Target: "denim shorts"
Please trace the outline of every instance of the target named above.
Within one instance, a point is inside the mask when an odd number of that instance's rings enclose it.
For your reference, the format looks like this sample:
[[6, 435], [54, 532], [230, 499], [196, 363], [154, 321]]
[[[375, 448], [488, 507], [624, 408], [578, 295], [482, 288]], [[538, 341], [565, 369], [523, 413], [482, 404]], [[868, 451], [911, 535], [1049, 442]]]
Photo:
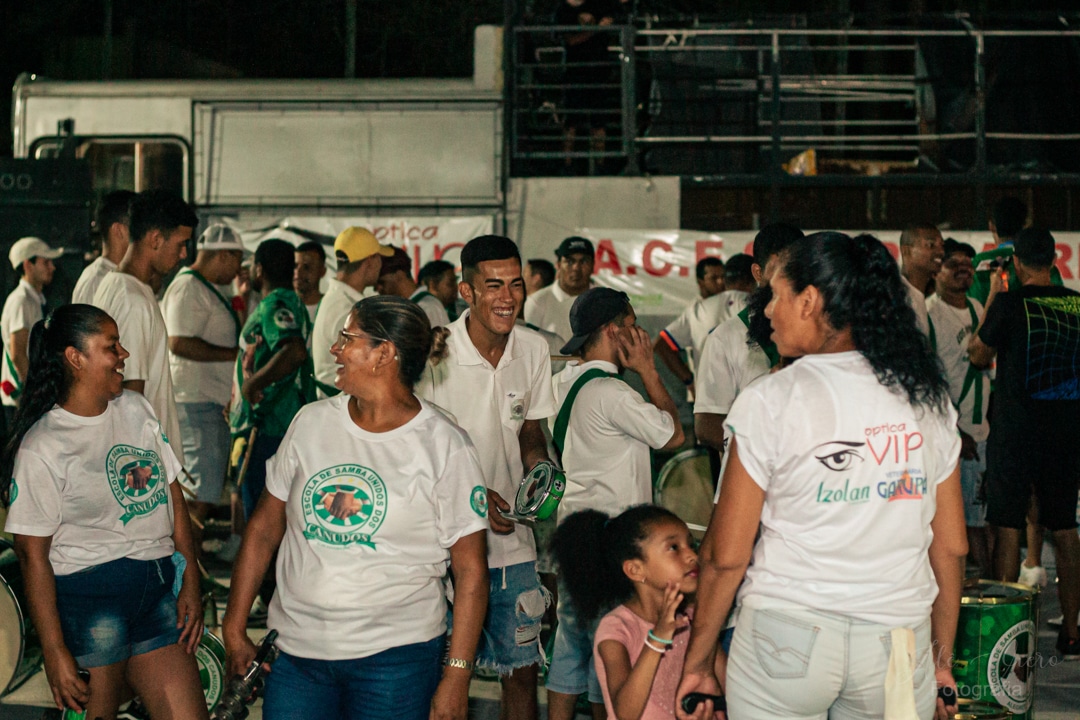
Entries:
[[589, 624], [582, 624], [564, 586], [560, 582], [557, 612], [558, 623], [546, 683], [547, 690], [569, 695], [579, 695], [587, 691], [589, 702], [604, 703], [592, 651], [593, 640], [599, 623], [599, 617]]
[[344, 660], [319, 660], [299, 657], [281, 652], [266, 680], [263, 714], [264, 720], [307, 720], [313, 718], [324, 720], [425, 720], [429, 718], [431, 701], [441, 677], [445, 638], [441, 635], [431, 640], [390, 649], [364, 658]]
[[229, 426], [223, 414], [223, 406], [211, 402], [187, 403], [177, 403], [176, 408], [181, 432], [183, 449], [189, 472], [196, 483], [195, 489], [197, 501], [214, 504], [221, 504], [225, 475], [228, 468], [230, 445]]
[[178, 642], [181, 630], [176, 627], [177, 613], [176, 599], [172, 591], [175, 572], [171, 556], [156, 560], [146, 561], [122, 558], [71, 574], [56, 577], [57, 606], [65, 643], [79, 665], [88, 668], [105, 666]]
[[489, 601], [476, 658], [477, 666], [491, 669], [501, 675], [508, 675], [515, 669], [539, 664], [543, 658], [540, 640], [541, 620], [550, 600], [550, 594], [542, 586], [537, 575], [535, 562], [528, 562], [489, 570]]

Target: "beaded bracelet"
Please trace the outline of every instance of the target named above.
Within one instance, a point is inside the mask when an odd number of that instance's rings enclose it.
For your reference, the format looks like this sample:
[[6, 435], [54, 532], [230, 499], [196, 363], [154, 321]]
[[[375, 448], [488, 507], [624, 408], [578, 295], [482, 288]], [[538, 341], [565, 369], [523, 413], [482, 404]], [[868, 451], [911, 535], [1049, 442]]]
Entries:
[[654, 634], [654, 631], [650, 629], [647, 634], [648, 639], [658, 643], [665, 646], [670, 646], [674, 643], [672, 639], [667, 639], [661, 638]]
[[659, 646], [653, 645], [647, 638], [644, 642], [644, 645], [655, 652], [662, 654], [666, 653], [668, 648], [665, 646]]

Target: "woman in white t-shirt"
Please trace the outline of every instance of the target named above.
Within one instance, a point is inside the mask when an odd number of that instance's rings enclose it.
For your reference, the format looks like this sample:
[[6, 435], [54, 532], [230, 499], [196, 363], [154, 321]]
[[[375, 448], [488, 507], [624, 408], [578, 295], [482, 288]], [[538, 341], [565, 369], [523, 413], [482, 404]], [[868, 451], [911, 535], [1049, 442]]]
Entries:
[[[153, 717], [208, 718], [194, 653], [202, 633], [203, 616], [189, 520], [180, 486], [175, 480], [181, 468], [148, 401], [140, 394], [122, 389], [125, 351], [115, 322], [104, 311], [86, 304], [63, 305], [33, 327], [30, 339], [30, 371], [0, 468], [0, 498], [9, 508], [5, 529], [14, 535], [31, 618], [41, 640], [47, 678], [57, 706], [86, 711], [89, 718], [115, 718], [126, 684], [135, 690]], [[79, 677], [79, 669], [89, 670], [89, 684]]]
[[[468, 434], [411, 391], [429, 356], [433, 333], [424, 312], [411, 301], [391, 296], [376, 296], [356, 303], [331, 351], [336, 361], [339, 395], [305, 406], [295, 417], [276, 455], [268, 462], [266, 490], [248, 524], [237, 561], [223, 630], [231, 672], [242, 672], [256, 652], [245, 632], [247, 614], [275, 549], [278, 587], [270, 604], [267, 626], [277, 630], [280, 653], [268, 678], [263, 709], [266, 720], [318, 718], [408, 719], [467, 718], [469, 681], [486, 606], [488, 586], [486, 553], [487, 503], [481, 467]], [[446, 599], [443, 585], [448, 565], [453, 574], [453, 631], [446, 654]]]
[[[958, 466], [960, 443], [943, 373], [925, 337], [918, 330], [895, 264], [885, 247], [873, 237], [820, 232], [794, 244], [781, 255], [770, 283], [774, 297], [766, 308], [779, 354], [800, 360], [746, 388], [736, 401], [726, 421], [732, 438], [720, 494], [702, 550], [697, 614], [678, 695], [726, 690], [733, 718], [927, 718], [947, 716], [937, 688], [952, 687], [951, 656], [961, 594], [962, 561], [967, 551]], [[720, 678], [713, 673], [716, 640], [738, 591], [738, 611], [730, 656]]]

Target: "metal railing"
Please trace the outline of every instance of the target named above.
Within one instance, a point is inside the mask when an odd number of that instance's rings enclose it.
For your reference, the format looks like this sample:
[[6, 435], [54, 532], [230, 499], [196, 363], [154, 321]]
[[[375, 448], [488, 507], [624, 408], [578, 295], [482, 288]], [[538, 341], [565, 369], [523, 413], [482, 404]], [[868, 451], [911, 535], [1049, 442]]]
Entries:
[[[954, 18], [957, 29], [844, 29], [713, 27], [671, 28], [624, 26], [516, 26], [508, 31], [507, 110], [511, 174], [525, 175], [663, 172], [718, 183], [780, 184], [862, 178], [872, 183], [891, 173], [912, 182], [984, 182], [1007, 175], [1038, 182], [1080, 182], [1080, 168], [1062, 160], [1052, 148], [1080, 139], [1080, 117], [1048, 130], [1038, 124], [996, 128], [988, 119], [988, 46], [995, 50], [995, 64], [1009, 42], [1077, 43], [1077, 30], [980, 30]], [[584, 33], [607, 40], [606, 51], [588, 55], [575, 51], [566, 40]], [[1030, 157], [1045, 160], [1040, 167], [1024, 166]]]

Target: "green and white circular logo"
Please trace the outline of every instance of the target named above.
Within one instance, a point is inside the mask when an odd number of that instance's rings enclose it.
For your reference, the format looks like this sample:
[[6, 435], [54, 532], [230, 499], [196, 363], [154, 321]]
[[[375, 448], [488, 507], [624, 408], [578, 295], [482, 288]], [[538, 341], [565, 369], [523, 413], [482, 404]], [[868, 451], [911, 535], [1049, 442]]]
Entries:
[[165, 475], [160, 459], [156, 452], [122, 444], [113, 446], [106, 458], [106, 473], [113, 496], [124, 510], [121, 520], [125, 525], [134, 518], [151, 513], [160, 505], [167, 503], [167, 491], [164, 479]]
[[221, 662], [207, 646], [200, 644], [195, 652], [200, 679], [208, 709], [212, 710], [220, 699], [223, 690], [224, 672]]
[[15, 501], [18, 495], [18, 486], [15, 478], [13, 476], [10, 482], [8, 503], [11, 504]]
[[1033, 656], [1036, 640], [1034, 623], [1030, 619], [1017, 623], [1010, 628], [998, 639], [990, 653], [987, 666], [987, 681], [995, 700], [1004, 707], [1014, 713], [1026, 713], [1031, 706], [1034, 675], [1032, 668]]
[[305, 520], [305, 538], [338, 547], [360, 544], [375, 548], [373, 538], [385, 520], [387, 507], [387, 489], [381, 478], [370, 468], [354, 464], [344, 464], [325, 469], [308, 480], [302, 494], [302, 503]]
[[294, 313], [287, 308], [281, 307], [274, 312], [273, 319], [276, 326], [281, 329], [294, 329], [298, 327]]
[[475, 513], [481, 517], [487, 517], [488, 505], [486, 488], [483, 486], [475, 486], [471, 492], [470, 503], [471, 507]]

